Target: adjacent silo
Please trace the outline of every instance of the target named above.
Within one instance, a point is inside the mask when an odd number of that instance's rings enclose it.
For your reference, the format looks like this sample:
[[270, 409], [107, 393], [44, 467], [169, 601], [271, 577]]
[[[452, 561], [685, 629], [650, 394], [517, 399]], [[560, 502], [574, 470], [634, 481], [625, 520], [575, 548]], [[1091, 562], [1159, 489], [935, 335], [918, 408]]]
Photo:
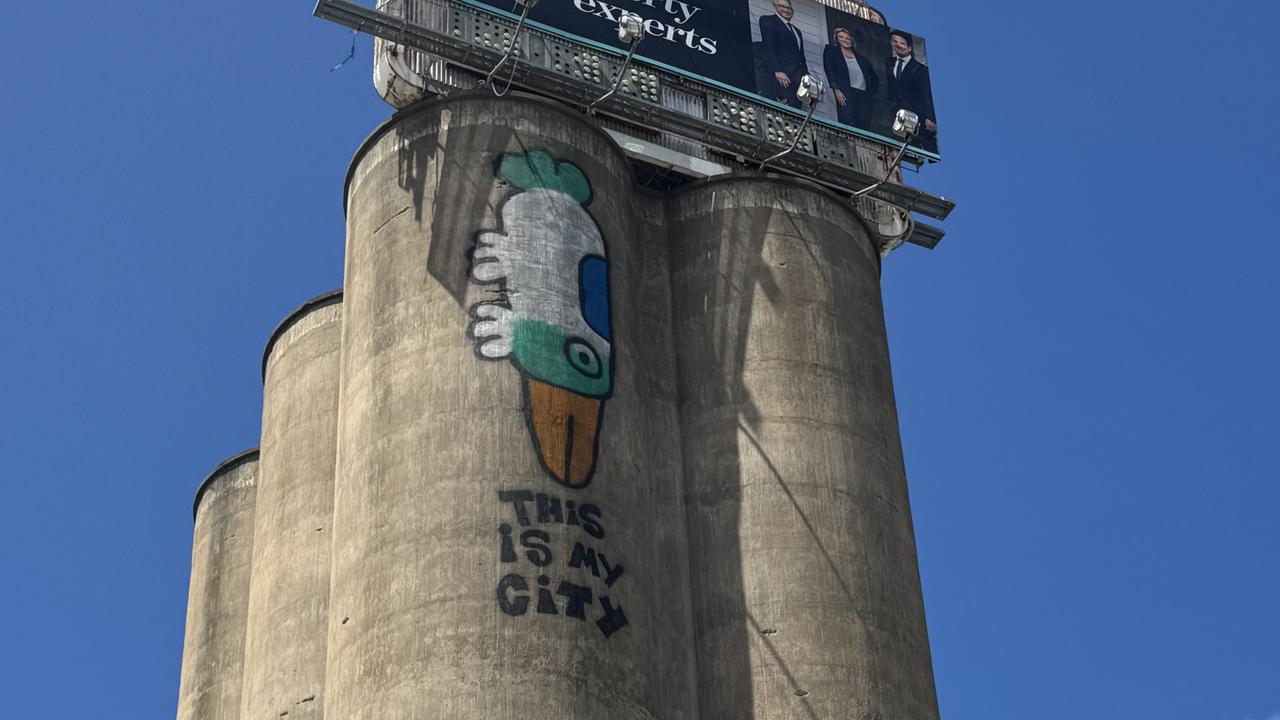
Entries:
[[582, 718], [690, 720], [695, 717], [680, 465], [667, 282], [660, 213], [637, 211], [629, 165], [610, 139], [585, 117], [554, 103], [513, 94], [499, 101], [487, 91], [421, 104], [397, 115], [359, 150], [347, 180], [348, 224], [326, 715], [347, 720]]
[[252, 588], [249, 595], [241, 719], [256, 720], [323, 718], [334, 460], [336, 434], [342, 306], [342, 291], [334, 291], [309, 300], [284, 319], [268, 341], [263, 360], [263, 405], [260, 467], [262, 476], [257, 491]]
[[255, 448], [224, 461], [201, 484], [195, 499], [192, 565], [177, 715], [177, 720], [238, 720], [240, 713], [242, 665], [254, 535], [254, 509], [259, 452]]
[[688, 502], [689, 548], [698, 657], [701, 720], [811, 718], [934, 720], [937, 710], [891, 378], [879, 283], [879, 257], [865, 224], [844, 201], [800, 181], [760, 176], [734, 176], [693, 185], [672, 200], [669, 224], [684, 463]]

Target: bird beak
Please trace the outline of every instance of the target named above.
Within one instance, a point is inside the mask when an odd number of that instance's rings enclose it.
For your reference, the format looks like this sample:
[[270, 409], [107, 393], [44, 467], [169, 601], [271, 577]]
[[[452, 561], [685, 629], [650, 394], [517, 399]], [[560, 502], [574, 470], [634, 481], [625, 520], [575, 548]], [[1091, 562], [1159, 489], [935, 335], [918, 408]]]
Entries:
[[529, 428], [543, 464], [557, 481], [571, 488], [583, 488], [590, 482], [595, 468], [598, 436], [603, 413], [604, 402], [599, 398], [587, 397], [532, 378], [525, 378]]

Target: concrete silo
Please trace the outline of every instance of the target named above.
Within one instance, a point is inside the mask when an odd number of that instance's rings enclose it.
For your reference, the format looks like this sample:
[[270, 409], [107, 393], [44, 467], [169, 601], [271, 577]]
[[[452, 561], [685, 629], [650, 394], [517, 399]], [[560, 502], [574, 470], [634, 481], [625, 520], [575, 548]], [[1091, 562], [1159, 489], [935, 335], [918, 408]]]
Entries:
[[[356, 153], [347, 182], [348, 231], [344, 291], [311, 301], [283, 323], [267, 350], [256, 522], [211, 480], [198, 521], [183, 708], [215, 634], [225, 661], [204, 671], [246, 720], [280, 717], [485, 719], [534, 717], [718, 719], [817, 717], [936, 719], [937, 712], [879, 291], [880, 256], [870, 230], [850, 204], [805, 181], [742, 171], [661, 194], [636, 187], [631, 164], [592, 120], [546, 99], [468, 93], [415, 105], [392, 118]], [[230, 523], [256, 539], [250, 584], [248, 546], [237, 546], [236, 585], [208, 585], [203, 552]], [[222, 720], [214, 710], [186, 710], [182, 720]]]
[[251, 561], [254, 542], [254, 512], [259, 453], [255, 448], [229, 458], [218, 466], [200, 486], [195, 499], [192, 565], [177, 715], [178, 720], [236, 720], [240, 717], [241, 681], [247, 601], [251, 577]]
[[689, 719], [696, 717], [678, 437], [661, 207], [638, 208], [629, 165], [612, 140], [585, 118], [549, 100], [472, 94], [417, 106], [398, 115], [366, 141], [349, 171], [345, 306], [326, 704], [331, 716], [355, 719], [576, 717]]
[[691, 187], [673, 198], [669, 217], [675, 338], [678, 354], [683, 448], [702, 720], [757, 718], [937, 718], [937, 710], [892, 386], [879, 285], [880, 258], [865, 222], [838, 198], [803, 181], [749, 175], [719, 179]]
[[[938, 714], [880, 293], [880, 260], [905, 241], [931, 248], [944, 233], [914, 220], [913, 213], [944, 219], [955, 203], [901, 184], [900, 163], [914, 136], [816, 122], [810, 112], [682, 67], [635, 56], [638, 33], [702, 38], [717, 22], [749, 31], [753, 23], [729, 4], [636, 3], [656, 13], [685, 11], [661, 32], [605, 3], [542, 4], [532, 23], [490, 1], [380, 0], [375, 9], [345, 0], [318, 0], [315, 13], [378, 36], [375, 85], [398, 111], [360, 146], [347, 173], [344, 288], [302, 305], [273, 334], [265, 356], [261, 460], [232, 460], [215, 478], [258, 469], [257, 493], [230, 493], [234, 480], [210, 480], [200, 502], [179, 720], [500, 720], [550, 717], [583, 720], [937, 720]], [[823, 17], [889, 37], [879, 11], [843, 0], [807, 2], [810, 32]], [[630, 44], [626, 55], [577, 24], [588, 5]], [[768, 11], [768, 2], [740, 0], [737, 5]]]
[[273, 720], [281, 717], [322, 719], [324, 712], [325, 637], [327, 625], [333, 484], [342, 307], [342, 292], [338, 290], [309, 300], [282, 321], [267, 344], [263, 360], [264, 380], [260, 472], [256, 504], [255, 537], [246, 629], [243, 692], [240, 717]]

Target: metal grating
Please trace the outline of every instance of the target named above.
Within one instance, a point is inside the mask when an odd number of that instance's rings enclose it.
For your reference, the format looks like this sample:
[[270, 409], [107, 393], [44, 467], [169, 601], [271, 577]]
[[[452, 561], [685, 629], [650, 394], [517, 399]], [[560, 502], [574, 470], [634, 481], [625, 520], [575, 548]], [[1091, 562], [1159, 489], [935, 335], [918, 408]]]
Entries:
[[[611, 116], [627, 126], [655, 131], [662, 146], [713, 162], [726, 161], [735, 167], [750, 167], [788, 145], [802, 118], [796, 114], [646, 65], [633, 63], [617, 94], [595, 107], [602, 117]], [[432, 92], [474, 87], [512, 43], [515, 20], [452, 0], [383, 0], [378, 11], [346, 0], [319, 0], [315, 15], [407, 47], [406, 56], [417, 56], [410, 65], [433, 85]], [[515, 51], [521, 62], [511, 62], [499, 72], [500, 83], [511, 77], [514, 85], [583, 107], [607, 90], [621, 65], [623, 56], [573, 42], [528, 26], [522, 32]], [[800, 174], [842, 192], [871, 184], [883, 174], [893, 149], [883, 143], [823, 125], [810, 125], [794, 153], [771, 163], [770, 167]], [[900, 223], [900, 214], [881, 205], [887, 203], [942, 220], [954, 207], [954, 202], [899, 183], [901, 173], [871, 194], [879, 202], [859, 201], [860, 207], [876, 210], [867, 215], [886, 228]]]

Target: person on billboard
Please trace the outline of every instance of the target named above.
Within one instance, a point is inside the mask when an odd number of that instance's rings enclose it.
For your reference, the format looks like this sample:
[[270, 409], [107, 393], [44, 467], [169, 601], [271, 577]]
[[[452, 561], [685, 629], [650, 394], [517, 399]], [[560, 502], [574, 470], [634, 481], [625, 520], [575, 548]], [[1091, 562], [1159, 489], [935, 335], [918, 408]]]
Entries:
[[772, 75], [773, 88], [762, 88], [762, 93], [797, 108], [801, 107], [796, 92], [800, 78], [809, 72], [805, 56], [803, 34], [790, 22], [795, 14], [790, 0], [772, 0], [776, 15], [760, 16], [761, 47], [765, 66]]
[[836, 103], [837, 119], [841, 123], [869, 130], [875, 99], [879, 90], [879, 79], [870, 60], [855, 50], [852, 33], [847, 28], [837, 27], [832, 33], [832, 43], [825, 47], [823, 55], [825, 73]]
[[904, 108], [919, 116], [921, 127], [914, 144], [930, 152], [937, 152], [937, 128], [928, 67], [914, 59], [913, 39], [911, 35], [894, 29], [890, 34], [890, 43], [893, 56], [886, 61], [887, 77], [887, 98], [890, 114]]

